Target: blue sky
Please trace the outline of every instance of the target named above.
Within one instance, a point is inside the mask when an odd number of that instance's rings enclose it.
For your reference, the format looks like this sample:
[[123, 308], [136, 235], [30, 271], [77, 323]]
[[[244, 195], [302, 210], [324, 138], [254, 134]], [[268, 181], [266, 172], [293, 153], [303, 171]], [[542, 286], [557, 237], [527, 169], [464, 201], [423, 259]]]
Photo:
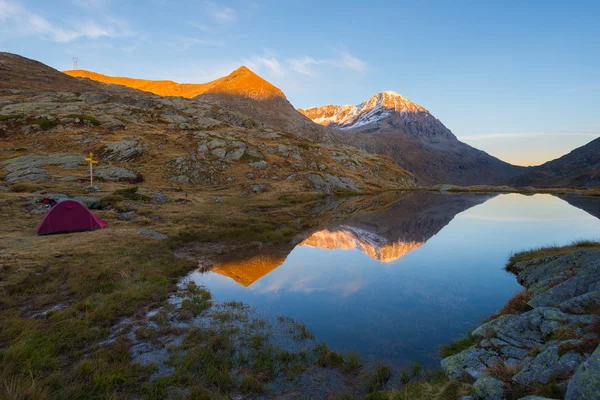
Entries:
[[330, 104], [357, 104], [379, 91], [393, 90], [426, 107], [462, 140], [510, 162], [525, 165], [537, 164], [559, 156], [600, 136], [600, 2], [592, 1], [374, 1], [277, 1], [273, 0], [189, 1], [146, 0], [142, 1], [92, 0], [0, 0], [0, 49], [36, 59], [58, 69], [70, 69], [73, 55], [79, 56], [79, 68], [107, 74], [152, 79], [170, 79], [180, 82], [204, 82], [225, 75], [243, 63], [282, 89], [296, 107]]

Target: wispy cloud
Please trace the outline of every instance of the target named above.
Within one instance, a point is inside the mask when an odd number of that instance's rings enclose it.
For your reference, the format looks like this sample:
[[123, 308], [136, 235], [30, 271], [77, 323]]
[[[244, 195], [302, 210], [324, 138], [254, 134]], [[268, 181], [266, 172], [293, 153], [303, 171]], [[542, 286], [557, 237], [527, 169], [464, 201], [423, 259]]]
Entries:
[[95, 8], [97, 9], [105, 7], [107, 4], [108, 0], [72, 0], [73, 4], [79, 7], [86, 8]]
[[345, 48], [335, 50], [336, 56], [328, 59], [318, 59], [308, 56], [302, 58], [290, 59], [286, 61], [290, 69], [301, 74], [310, 76], [315, 74], [314, 66], [324, 65], [336, 68], [349, 69], [353, 70], [357, 72], [363, 73], [368, 69], [368, 64], [364, 61], [353, 55]]
[[312, 72], [311, 66], [321, 64], [324, 62], [321, 60], [315, 60], [314, 58], [307, 56], [303, 58], [297, 59], [291, 59], [287, 61], [289, 66], [292, 70], [301, 74], [308, 75], [313, 75], [313, 70]]
[[257, 71], [266, 70], [275, 76], [282, 76], [286, 74], [286, 68], [279, 62], [275, 53], [269, 50], [266, 50], [263, 55], [255, 55], [250, 58], [243, 61], [244, 63], [248, 65], [250, 69]]
[[63, 43], [70, 42], [79, 38], [87, 38], [96, 39], [104, 37], [114, 38], [119, 37], [134, 36], [136, 33], [128, 28], [126, 22], [115, 18], [105, 17], [102, 22], [90, 19], [72, 22], [69, 27], [63, 27], [63, 24], [52, 23], [40, 15], [30, 11], [17, 2], [6, 0], [0, 0], [0, 19], [5, 25], [11, 25], [13, 31], [25, 35], [33, 35], [45, 39]]
[[234, 23], [237, 19], [237, 13], [233, 8], [219, 5], [214, 2], [210, 1], [205, 1], [204, 6], [206, 14], [210, 17], [216, 22], [222, 24]]
[[211, 28], [206, 25], [190, 21], [187, 21], [188, 24], [204, 32], [211, 32], [212, 30]]
[[339, 58], [332, 60], [333, 65], [343, 68], [350, 69], [354, 70], [358, 72], [365, 72], [367, 68], [367, 63], [351, 54], [346, 48], [342, 48], [337, 51]]
[[556, 132], [524, 132], [520, 133], [508, 133], [488, 134], [469, 136], [462, 136], [461, 138], [465, 140], [503, 140], [507, 139], [511, 140], [516, 139], [523, 138], [523, 139], [535, 137], [552, 136], [558, 137], [573, 136], [594, 138], [600, 136], [600, 132], [598, 133], [576, 132], [562, 133]]
[[208, 39], [192, 37], [184, 36], [177, 36], [172, 38], [167, 42], [166, 42], [169, 46], [181, 51], [185, 51], [194, 46], [215, 47], [223, 47], [224, 43], [223, 40], [217, 39]]

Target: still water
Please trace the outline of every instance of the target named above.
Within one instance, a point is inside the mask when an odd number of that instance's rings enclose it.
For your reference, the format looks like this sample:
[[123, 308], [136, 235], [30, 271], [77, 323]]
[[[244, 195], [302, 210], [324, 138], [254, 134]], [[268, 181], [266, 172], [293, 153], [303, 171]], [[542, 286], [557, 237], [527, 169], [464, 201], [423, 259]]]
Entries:
[[207, 286], [217, 301], [242, 301], [270, 316], [285, 315], [304, 322], [317, 338], [338, 351], [354, 351], [371, 360], [386, 360], [396, 365], [419, 362], [428, 367], [438, 367], [439, 346], [457, 339], [504, 305], [521, 288], [513, 275], [506, 273], [503, 268], [511, 252], [542, 245], [567, 244], [576, 239], [600, 239], [600, 221], [592, 214], [599, 215], [600, 199], [575, 197], [562, 199], [551, 195], [485, 194], [448, 194], [415, 192], [404, 195], [378, 210], [351, 214], [347, 218], [313, 229], [282, 254], [263, 254], [249, 259], [223, 263], [207, 273], [194, 273], [191, 277], [196, 283]]

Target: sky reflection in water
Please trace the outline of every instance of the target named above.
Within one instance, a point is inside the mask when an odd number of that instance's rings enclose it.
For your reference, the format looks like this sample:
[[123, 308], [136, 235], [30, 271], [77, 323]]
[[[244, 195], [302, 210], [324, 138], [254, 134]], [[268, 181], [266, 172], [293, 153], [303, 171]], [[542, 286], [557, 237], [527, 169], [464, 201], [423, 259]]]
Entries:
[[[218, 301], [240, 300], [271, 316], [285, 315], [301, 321], [332, 348], [343, 351], [359, 351], [366, 359], [384, 359], [399, 365], [418, 361], [429, 367], [438, 367], [438, 347], [460, 337], [502, 306], [520, 287], [513, 276], [503, 271], [509, 253], [527, 248], [551, 244], [566, 244], [578, 238], [600, 238], [600, 220], [559, 198], [549, 195], [524, 196], [515, 194], [491, 195], [416, 193], [404, 197], [388, 210], [351, 217], [337, 225], [323, 227], [291, 251], [283, 263], [275, 268], [283, 259], [261, 271], [239, 262], [233, 270], [226, 266], [217, 273], [193, 274], [193, 280], [208, 287]], [[600, 210], [600, 199], [585, 203]]]

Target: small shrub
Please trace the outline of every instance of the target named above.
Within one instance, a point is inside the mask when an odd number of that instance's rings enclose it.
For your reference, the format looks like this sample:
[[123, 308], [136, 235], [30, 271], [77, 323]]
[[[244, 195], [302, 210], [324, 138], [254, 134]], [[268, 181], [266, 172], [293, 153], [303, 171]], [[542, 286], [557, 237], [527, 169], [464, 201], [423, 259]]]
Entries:
[[519, 370], [518, 366], [513, 365], [503, 362], [502, 362], [486, 369], [487, 374], [492, 377], [502, 381], [509, 382], [515, 374], [517, 374]]
[[33, 124], [35, 124], [39, 125], [42, 130], [47, 130], [53, 128], [59, 123], [55, 120], [49, 120], [48, 118], [44, 117], [33, 121]]
[[66, 118], [77, 118], [85, 122], [87, 122], [94, 126], [98, 126], [102, 124], [99, 120], [92, 116], [75, 114], [71, 114], [66, 116]]
[[468, 336], [456, 342], [451, 343], [447, 345], [441, 345], [441, 354], [443, 358], [449, 357], [453, 355], [457, 354], [467, 349], [476, 344], [476, 340], [469, 334]]
[[391, 373], [389, 365], [384, 364], [378, 364], [373, 371], [368, 374], [365, 379], [365, 388], [368, 393], [376, 392], [382, 389], [391, 377]]
[[9, 121], [9, 120], [22, 118], [25, 116], [22, 114], [10, 114], [6, 115], [0, 115], [0, 121]]
[[568, 326], [564, 326], [557, 329], [552, 332], [548, 335], [548, 340], [559, 340], [564, 341], [562, 340], [578, 339], [580, 336], [574, 328]]
[[326, 344], [322, 343], [316, 345], [314, 349], [314, 353], [318, 354], [318, 358], [315, 362], [316, 365], [326, 368], [336, 368], [343, 367], [344, 363], [344, 359], [342, 355], [336, 352], [329, 349]]
[[600, 339], [584, 338], [581, 342], [577, 344], [565, 343], [561, 343], [559, 346], [559, 353], [561, 356], [570, 352], [574, 352], [585, 355], [586, 354], [591, 354], [600, 344]]
[[248, 374], [243, 377], [240, 386], [240, 390], [245, 394], [260, 394], [264, 392], [264, 387], [260, 380], [254, 375]]
[[120, 196], [125, 199], [137, 201], [149, 201], [150, 197], [137, 193], [139, 188], [136, 186], [132, 187], [130, 187], [122, 189], [117, 190], [113, 192], [113, 195], [118, 196]]
[[115, 207], [118, 203], [124, 199], [122, 196], [118, 195], [108, 195], [110, 196], [105, 196], [99, 199], [98, 202], [99, 206], [102, 208]]
[[10, 186], [10, 189], [14, 192], [18, 193], [27, 192], [31, 193], [36, 191], [40, 188], [36, 185], [35, 185], [28, 183], [17, 183]]
[[533, 296], [533, 292], [523, 291], [518, 293], [510, 299], [504, 307], [499, 313], [492, 316], [491, 319], [494, 319], [501, 315], [510, 314], [521, 314], [525, 312], [529, 311], [533, 309], [528, 303]]

